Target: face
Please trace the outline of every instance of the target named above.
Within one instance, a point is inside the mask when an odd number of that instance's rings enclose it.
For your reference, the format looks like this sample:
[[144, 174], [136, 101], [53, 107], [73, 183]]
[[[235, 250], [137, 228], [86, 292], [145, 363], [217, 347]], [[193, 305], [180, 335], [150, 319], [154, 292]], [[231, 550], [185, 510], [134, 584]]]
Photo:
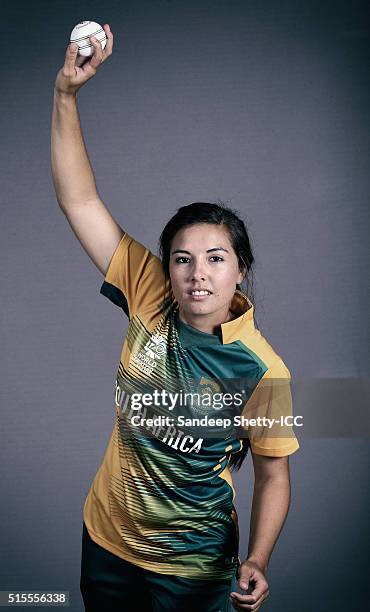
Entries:
[[243, 272], [239, 271], [238, 259], [230, 241], [228, 230], [224, 226], [202, 223], [181, 229], [175, 235], [171, 243], [169, 269], [173, 294], [179, 305], [179, 314], [184, 321], [196, 327], [196, 323], [202, 321], [203, 328], [207, 319], [210, 324], [216, 325], [228, 320], [229, 309], [237, 284], [243, 280]]

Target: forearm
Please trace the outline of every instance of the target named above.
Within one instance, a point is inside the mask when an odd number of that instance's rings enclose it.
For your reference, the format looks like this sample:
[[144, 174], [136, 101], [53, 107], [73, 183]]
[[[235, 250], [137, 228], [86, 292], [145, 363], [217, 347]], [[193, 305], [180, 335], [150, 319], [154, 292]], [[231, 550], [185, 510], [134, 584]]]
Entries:
[[79, 205], [97, 196], [97, 191], [94, 174], [89, 160], [82, 133], [78, 111], [76, 95], [64, 94], [54, 90], [54, 99], [51, 132], [51, 163], [53, 180], [57, 198], [59, 205], [65, 210], [75, 205]]
[[290, 501], [290, 483], [289, 478], [268, 478], [264, 480], [255, 481], [253, 496], [250, 526], [250, 531], [248, 551], [248, 560], [255, 561], [265, 572], [274, 547], [281, 531], [288, 513]]

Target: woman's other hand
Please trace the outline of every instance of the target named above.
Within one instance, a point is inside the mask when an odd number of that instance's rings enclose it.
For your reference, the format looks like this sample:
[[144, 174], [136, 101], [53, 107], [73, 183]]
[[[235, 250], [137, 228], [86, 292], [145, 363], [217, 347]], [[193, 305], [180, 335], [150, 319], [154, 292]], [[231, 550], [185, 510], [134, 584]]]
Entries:
[[243, 594], [234, 591], [230, 595], [231, 600], [234, 609], [240, 612], [248, 611], [253, 612], [257, 611], [261, 607], [263, 602], [269, 595], [269, 587], [263, 570], [255, 562], [246, 560], [240, 565], [238, 583], [239, 587], [247, 593]]

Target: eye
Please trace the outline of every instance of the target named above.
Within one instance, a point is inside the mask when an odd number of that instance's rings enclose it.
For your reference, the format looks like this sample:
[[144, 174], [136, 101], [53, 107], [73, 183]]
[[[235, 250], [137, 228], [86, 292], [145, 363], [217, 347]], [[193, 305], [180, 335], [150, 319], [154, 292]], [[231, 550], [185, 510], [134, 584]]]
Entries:
[[225, 260], [221, 257], [216, 255], [214, 256], [213, 256], [209, 259], [216, 261], [216, 262], [223, 261]]
[[189, 259], [188, 257], [184, 256], [180, 256], [175, 259], [175, 263], [179, 264], [182, 263], [188, 263]]

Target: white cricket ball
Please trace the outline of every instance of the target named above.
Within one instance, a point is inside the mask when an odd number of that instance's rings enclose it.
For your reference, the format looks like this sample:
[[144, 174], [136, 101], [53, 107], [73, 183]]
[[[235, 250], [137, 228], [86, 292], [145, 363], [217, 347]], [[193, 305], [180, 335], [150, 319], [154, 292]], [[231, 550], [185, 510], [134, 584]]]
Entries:
[[70, 36], [70, 42], [77, 43], [78, 47], [78, 54], [86, 57], [93, 56], [94, 48], [89, 38], [91, 36], [96, 37], [100, 41], [103, 51], [105, 47], [107, 40], [105, 32], [101, 25], [92, 21], [84, 21], [77, 24], [73, 29]]

